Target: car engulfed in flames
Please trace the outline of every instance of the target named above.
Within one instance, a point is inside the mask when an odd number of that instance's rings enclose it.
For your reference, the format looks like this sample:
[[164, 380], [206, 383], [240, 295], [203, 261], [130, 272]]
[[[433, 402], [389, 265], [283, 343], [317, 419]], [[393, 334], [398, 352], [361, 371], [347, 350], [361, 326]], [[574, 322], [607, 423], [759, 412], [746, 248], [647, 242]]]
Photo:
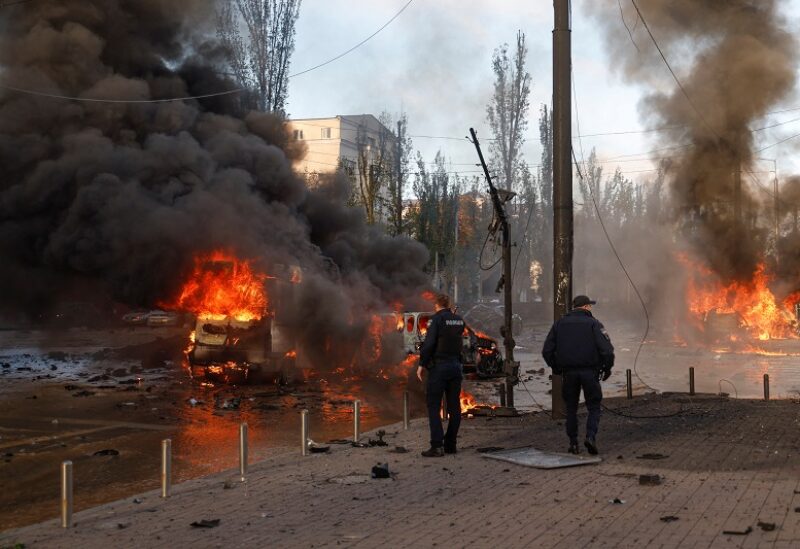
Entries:
[[[466, 326], [462, 338], [463, 343], [462, 347], [461, 360], [466, 374], [474, 374], [478, 377], [484, 379], [494, 378], [503, 376], [503, 359], [496, 340], [485, 334]], [[429, 322], [435, 313], [431, 312], [406, 312], [396, 313], [398, 331], [402, 331], [404, 350], [408, 355], [418, 355], [426, 334]]]
[[237, 258], [234, 254], [221, 251], [195, 257], [193, 272], [182, 286], [180, 295], [168, 306], [192, 313], [196, 318], [195, 325], [186, 354], [192, 373], [228, 381], [241, 378], [251, 381], [277, 380], [286, 382], [292, 379], [296, 366], [296, 353], [294, 343], [282, 321], [292, 301], [293, 287], [299, 277], [297, 270], [280, 266], [274, 268], [275, 274], [267, 275], [255, 269], [250, 261]]

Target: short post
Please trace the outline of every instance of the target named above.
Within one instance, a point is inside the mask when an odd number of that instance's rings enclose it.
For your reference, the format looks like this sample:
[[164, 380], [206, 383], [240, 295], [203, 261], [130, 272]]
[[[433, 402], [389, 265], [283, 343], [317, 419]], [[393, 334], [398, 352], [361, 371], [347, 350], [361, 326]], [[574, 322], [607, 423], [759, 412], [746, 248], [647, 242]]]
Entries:
[[68, 528], [72, 526], [73, 494], [73, 466], [71, 461], [67, 460], [62, 462], [61, 469], [61, 524], [62, 528]]
[[769, 376], [769, 374], [764, 374], [763, 376], [764, 388], [764, 400], [769, 400], [770, 398]]
[[497, 388], [498, 389], [499, 401], [501, 407], [505, 407], [506, 405], [506, 394], [505, 385], [503, 384], [499, 384]]
[[354, 417], [354, 421], [353, 442], [358, 443], [360, 436], [360, 419], [361, 405], [360, 400], [355, 400], [353, 405]]
[[694, 367], [690, 367], [689, 370], [689, 394], [692, 396], [696, 395], [695, 394], [695, 372]]
[[626, 371], [627, 399], [632, 399], [633, 397], [632, 378], [632, 374], [630, 369], [627, 369]]
[[170, 496], [171, 484], [171, 439], [164, 439], [161, 443], [161, 498], [167, 498]]
[[308, 454], [308, 438], [309, 434], [308, 415], [309, 413], [307, 409], [301, 410], [301, 445], [302, 455], [305, 456]]
[[406, 390], [403, 395], [403, 426], [404, 430], [408, 430], [410, 426], [409, 407], [409, 392]]
[[246, 422], [240, 423], [239, 436], [239, 451], [240, 473], [241, 480], [243, 483], [246, 479], [248, 466], [248, 426]]

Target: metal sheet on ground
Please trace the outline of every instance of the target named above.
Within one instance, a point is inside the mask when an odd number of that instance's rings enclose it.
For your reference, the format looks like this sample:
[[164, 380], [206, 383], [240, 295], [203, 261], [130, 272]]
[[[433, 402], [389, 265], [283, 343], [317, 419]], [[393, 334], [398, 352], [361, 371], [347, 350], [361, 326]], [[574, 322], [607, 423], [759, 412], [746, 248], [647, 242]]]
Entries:
[[579, 466], [599, 463], [603, 460], [598, 457], [585, 457], [577, 455], [548, 452], [538, 450], [532, 447], [524, 447], [483, 454], [484, 457], [503, 461], [525, 466], [543, 469], [552, 469]]

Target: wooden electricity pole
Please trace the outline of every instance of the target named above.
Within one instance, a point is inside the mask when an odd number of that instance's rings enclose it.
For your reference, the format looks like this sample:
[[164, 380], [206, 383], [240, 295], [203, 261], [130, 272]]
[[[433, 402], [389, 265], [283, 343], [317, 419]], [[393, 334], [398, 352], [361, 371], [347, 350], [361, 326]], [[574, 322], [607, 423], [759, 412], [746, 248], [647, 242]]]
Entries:
[[[570, 311], [572, 297], [573, 223], [572, 169], [571, 155], [572, 151], [571, 118], [571, 39], [570, 6], [569, 0], [554, 0], [553, 63], [553, 194], [554, 236], [553, 271], [554, 280], [553, 312], [554, 322]], [[564, 418], [565, 408], [561, 394], [562, 380], [561, 375], [552, 374], [552, 418]]]

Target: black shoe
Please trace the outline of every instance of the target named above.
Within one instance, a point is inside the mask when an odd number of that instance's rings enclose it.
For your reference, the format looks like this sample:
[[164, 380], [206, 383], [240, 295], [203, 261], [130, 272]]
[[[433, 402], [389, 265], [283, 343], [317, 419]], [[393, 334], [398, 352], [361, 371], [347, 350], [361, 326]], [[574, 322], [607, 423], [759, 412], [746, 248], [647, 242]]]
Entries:
[[444, 448], [444, 453], [447, 454], [455, 454], [457, 453], [457, 449], [456, 445], [445, 445]]
[[580, 449], [577, 442], [571, 442], [568, 451], [571, 454], [580, 454]]
[[420, 452], [423, 457], [444, 457], [444, 449], [441, 447], [432, 447], [426, 451]]
[[588, 451], [592, 455], [598, 455], [599, 451], [594, 437], [587, 437], [584, 442], [584, 444]]

